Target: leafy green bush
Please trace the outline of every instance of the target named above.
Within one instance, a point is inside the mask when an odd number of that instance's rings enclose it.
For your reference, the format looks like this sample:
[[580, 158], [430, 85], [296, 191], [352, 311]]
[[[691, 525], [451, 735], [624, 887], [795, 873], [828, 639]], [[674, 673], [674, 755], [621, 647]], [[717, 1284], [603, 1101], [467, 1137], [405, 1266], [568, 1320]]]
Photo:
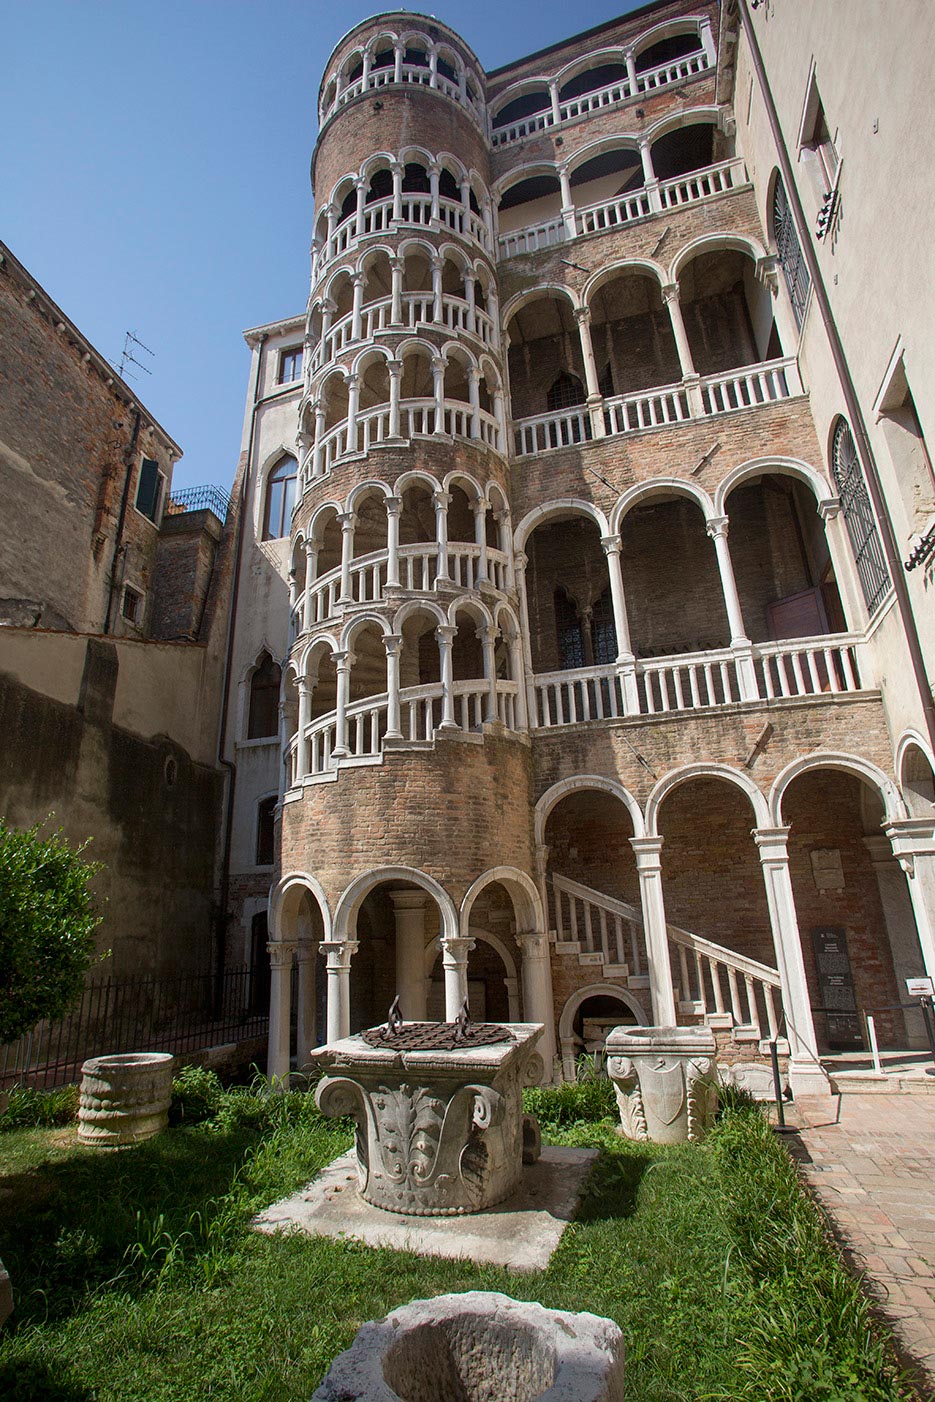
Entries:
[[76, 1119], [78, 1108], [79, 1089], [76, 1084], [47, 1091], [17, 1086], [10, 1091], [8, 1107], [0, 1119], [0, 1131], [24, 1128], [50, 1128], [68, 1124]]
[[173, 1079], [170, 1109], [170, 1124], [198, 1124], [212, 1119], [221, 1107], [225, 1094], [221, 1081], [215, 1072], [203, 1067], [191, 1065], [182, 1067]]
[[101, 866], [81, 859], [87, 843], [73, 850], [59, 832], [41, 835], [41, 824], [27, 830], [13, 829], [0, 818], [0, 1044], [12, 1042], [44, 1019], [58, 1020], [80, 996], [85, 974], [94, 959], [94, 931], [99, 921], [87, 884]]
[[531, 1088], [523, 1092], [523, 1107], [526, 1112], [535, 1115], [544, 1131], [563, 1128], [575, 1123], [596, 1123], [607, 1118], [617, 1119], [616, 1099], [612, 1082], [605, 1077], [574, 1083], [563, 1083], [555, 1086]]

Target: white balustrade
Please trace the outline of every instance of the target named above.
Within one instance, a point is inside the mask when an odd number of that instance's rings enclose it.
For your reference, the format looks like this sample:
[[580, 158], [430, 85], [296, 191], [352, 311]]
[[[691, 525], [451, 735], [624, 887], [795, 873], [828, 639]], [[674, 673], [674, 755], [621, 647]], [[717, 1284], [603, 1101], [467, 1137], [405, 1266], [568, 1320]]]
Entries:
[[400, 83], [426, 87], [439, 92], [465, 109], [477, 123], [483, 127], [484, 113], [481, 102], [472, 96], [467, 84], [462, 91], [460, 85], [439, 72], [434, 75], [426, 66], [402, 63], [397, 80], [394, 64], [370, 69], [365, 83], [362, 75], [344, 86], [321, 116], [322, 125], [337, 111], [362, 94]]
[[663, 209], [674, 208], [731, 191], [747, 183], [746, 169], [742, 158], [735, 158], [660, 183], [659, 188], [660, 201]]
[[516, 456], [522, 456], [585, 442], [591, 438], [592, 433], [590, 417], [585, 407], [581, 406], [548, 414], [529, 417], [514, 422], [514, 440]]
[[[432, 216], [432, 197], [427, 193], [403, 191], [401, 199], [399, 221], [393, 218], [394, 201], [392, 197], [385, 197], [365, 203], [363, 211], [362, 237], [367, 237], [410, 225], [435, 229], [447, 228], [490, 252], [492, 247], [490, 233], [483, 219], [462, 203], [442, 197], [439, 201], [439, 214], [437, 222]], [[321, 244], [312, 260], [312, 282], [316, 281], [326, 266], [349, 250], [358, 240], [358, 214], [356, 209], [338, 223], [331, 235]]]
[[712, 415], [777, 401], [803, 392], [795, 360], [791, 357], [740, 368], [720, 375], [702, 377], [700, 384], [704, 415]]
[[[389, 404], [383, 404], [358, 413], [352, 441], [348, 442], [347, 421], [342, 421], [327, 432], [316, 445], [307, 450], [301, 465], [302, 490], [307, 490], [309, 483], [328, 474], [338, 460], [348, 455], [365, 454], [386, 441], [399, 442], [391, 438]], [[482, 442], [499, 453], [503, 451], [500, 426], [495, 416], [484, 410], [477, 410], [478, 433], [474, 434], [474, 411], [466, 401], [445, 399], [443, 407], [443, 431], [446, 435]], [[432, 398], [400, 400], [400, 437], [404, 439], [435, 434], [435, 402]]]
[[[861, 639], [855, 634], [831, 634], [811, 638], [754, 645], [752, 649], [759, 699], [770, 700], [828, 693], [854, 693], [867, 687], [857, 660]], [[735, 655], [730, 650], [723, 649], [636, 661], [638, 713], [648, 715], [697, 710], [738, 703], [742, 699]], [[619, 718], [625, 714], [619, 677], [613, 665], [536, 674], [533, 680], [537, 704], [532, 726], [542, 728]]]
[[499, 234], [498, 243], [499, 257], [504, 258], [531, 253], [563, 243], [567, 236], [564, 222], [560, 215], [539, 224]]
[[642, 978], [647, 971], [648, 961], [641, 913], [636, 907], [557, 874], [550, 876], [553, 901], [553, 926], [559, 943], [577, 943], [584, 954], [600, 954], [604, 962], [618, 969], [625, 968], [627, 977]]
[[635, 394], [616, 396], [604, 400], [605, 426], [607, 433], [613, 435], [680, 422], [691, 418], [691, 410], [686, 392], [680, 385]]
[[[601, 108], [617, 105], [644, 92], [653, 90], [696, 76], [709, 66], [709, 58], [702, 48], [684, 57], [638, 73], [635, 91], [631, 91], [628, 79], [623, 79], [597, 90], [559, 103], [559, 120], [561, 124], [577, 120]], [[492, 130], [491, 141], [496, 148], [529, 137], [537, 132], [556, 125], [554, 114], [549, 107], [517, 121]]]
[[577, 209], [575, 213], [575, 222], [576, 232], [581, 235], [603, 232], [621, 225], [649, 216], [652, 211], [648, 192], [644, 188], [629, 194], [620, 196]]

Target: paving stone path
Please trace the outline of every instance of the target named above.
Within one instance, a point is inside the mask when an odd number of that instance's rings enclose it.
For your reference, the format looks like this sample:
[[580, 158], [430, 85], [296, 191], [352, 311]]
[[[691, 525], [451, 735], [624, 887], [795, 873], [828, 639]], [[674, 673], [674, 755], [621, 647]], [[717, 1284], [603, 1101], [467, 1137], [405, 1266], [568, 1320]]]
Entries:
[[935, 1095], [875, 1093], [798, 1099], [795, 1114], [801, 1132], [787, 1140], [858, 1269], [866, 1272], [870, 1288], [903, 1343], [906, 1353], [921, 1366], [924, 1374], [920, 1381], [924, 1394], [935, 1399]]

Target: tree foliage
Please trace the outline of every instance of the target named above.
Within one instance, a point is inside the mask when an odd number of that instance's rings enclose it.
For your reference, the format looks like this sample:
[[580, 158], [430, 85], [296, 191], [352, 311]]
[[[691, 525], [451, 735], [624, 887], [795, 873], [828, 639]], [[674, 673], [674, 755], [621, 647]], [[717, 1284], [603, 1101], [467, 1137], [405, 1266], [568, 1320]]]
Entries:
[[41, 824], [27, 830], [14, 829], [0, 818], [0, 1044], [16, 1040], [43, 1019], [59, 1019], [80, 996], [85, 973], [95, 958], [94, 931], [100, 920], [87, 884], [101, 866], [83, 859], [86, 843], [74, 850], [59, 832], [43, 833]]

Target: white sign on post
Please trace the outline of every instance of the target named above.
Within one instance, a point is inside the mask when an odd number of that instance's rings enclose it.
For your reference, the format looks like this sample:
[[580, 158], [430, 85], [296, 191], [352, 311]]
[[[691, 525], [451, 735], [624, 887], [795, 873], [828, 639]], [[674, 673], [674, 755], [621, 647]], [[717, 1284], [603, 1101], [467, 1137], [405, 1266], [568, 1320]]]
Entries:
[[933, 993], [933, 980], [928, 977], [906, 979], [906, 984], [908, 995], [917, 997], [926, 996], [932, 997]]

